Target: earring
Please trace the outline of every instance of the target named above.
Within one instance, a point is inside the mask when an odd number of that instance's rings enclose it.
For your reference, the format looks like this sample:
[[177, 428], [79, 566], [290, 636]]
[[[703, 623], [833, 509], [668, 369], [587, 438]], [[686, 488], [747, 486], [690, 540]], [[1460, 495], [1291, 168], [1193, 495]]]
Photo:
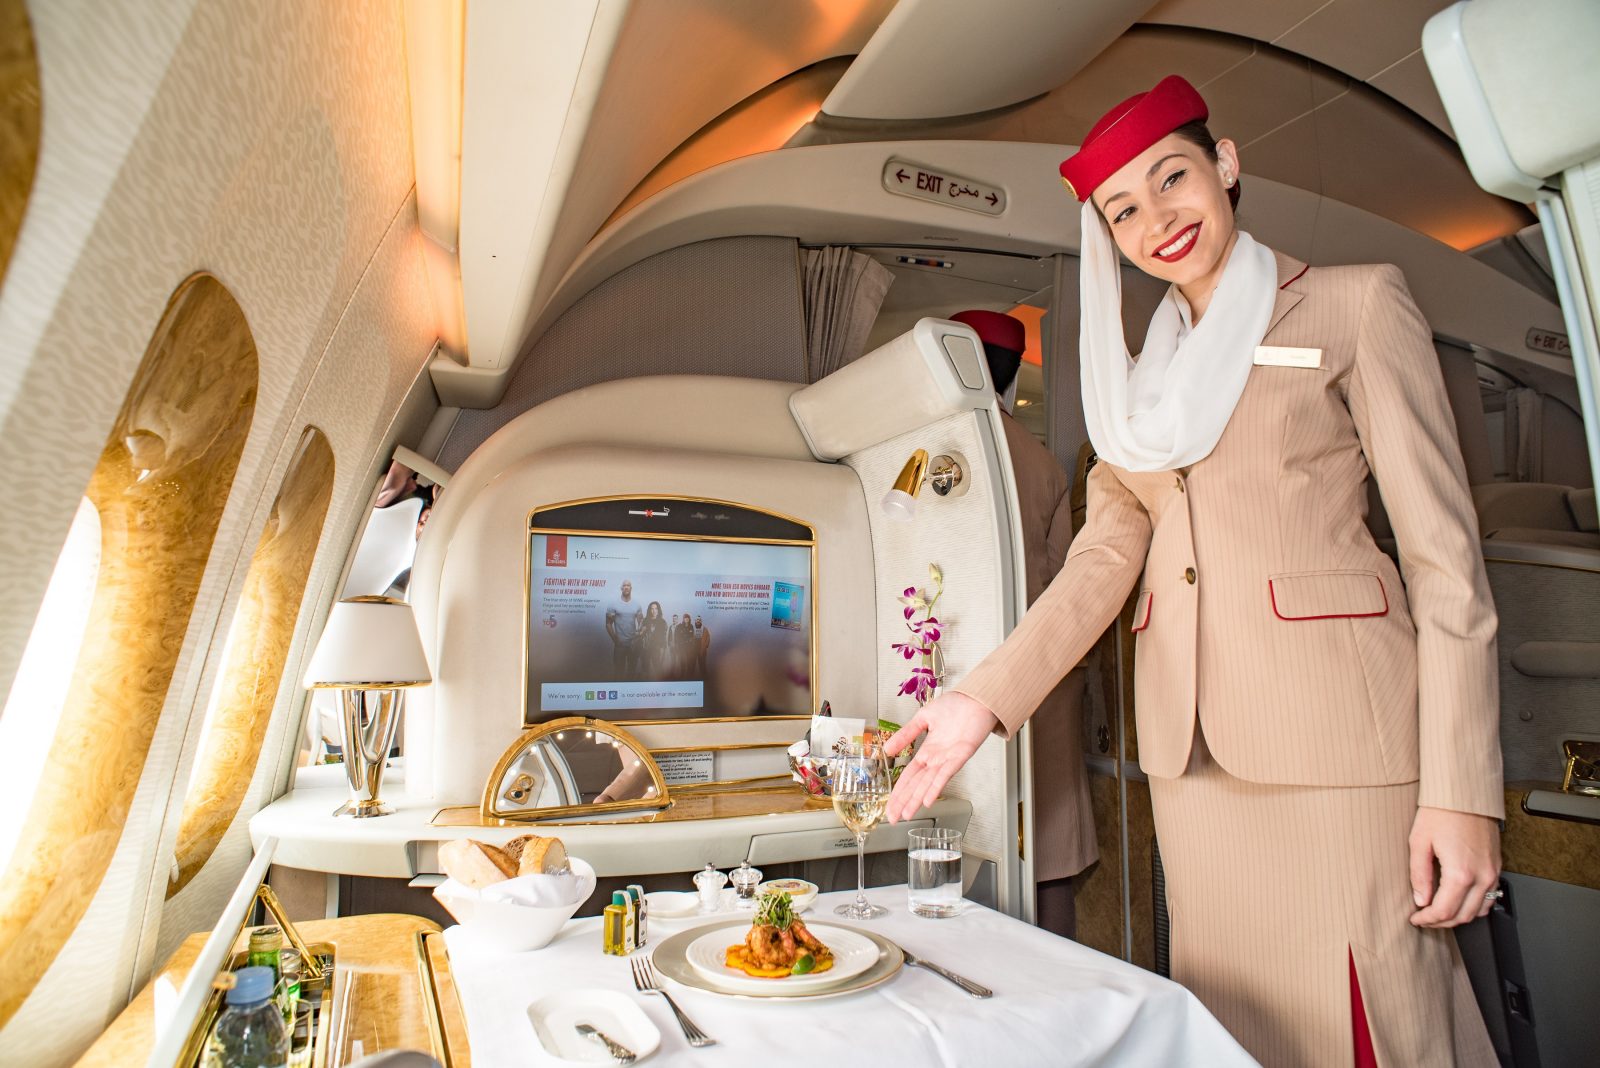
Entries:
[[1225, 181], [1225, 186], [1228, 188], [1232, 188], [1235, 183], [1235, 178], [1228, 176]]

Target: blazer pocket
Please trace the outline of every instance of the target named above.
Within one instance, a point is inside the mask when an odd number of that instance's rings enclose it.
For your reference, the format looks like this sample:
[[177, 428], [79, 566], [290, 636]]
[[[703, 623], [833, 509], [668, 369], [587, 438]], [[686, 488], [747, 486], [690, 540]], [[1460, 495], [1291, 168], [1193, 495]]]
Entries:
[[1148, 628], [1150, 622], [1153, 599], [1153, 592], [1148, 590], [1141, 593], [1136, 604], [1133, 618], [1132, 633], [1139, 633]]
[[1269, 576], [1269, 595], [1274, 613], [1281, 620], [1294, 621], [1385, 616], [1389, 609], [1387, 595], [1379, 575], [1368, 571], [1317, 571]]

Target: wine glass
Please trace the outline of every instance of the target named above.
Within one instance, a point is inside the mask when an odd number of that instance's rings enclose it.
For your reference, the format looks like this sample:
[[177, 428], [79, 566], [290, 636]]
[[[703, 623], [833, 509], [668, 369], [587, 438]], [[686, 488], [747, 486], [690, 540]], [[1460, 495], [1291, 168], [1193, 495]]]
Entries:
[[846, 827], [855, 834], [857, 846], [858, 872], [858, 892], [854, 901], [836, 908], [836, 914], [852, 919], [864, 920], [885, 914], [888, 909], [867, 902], [864, 891], [864, 846], [867, 835], [885, 814], [890, 790], [890, 774], [887, 760], [881, 745], [869, 744], [849, 747], [831, 760], [832, 798], [835, 810]]

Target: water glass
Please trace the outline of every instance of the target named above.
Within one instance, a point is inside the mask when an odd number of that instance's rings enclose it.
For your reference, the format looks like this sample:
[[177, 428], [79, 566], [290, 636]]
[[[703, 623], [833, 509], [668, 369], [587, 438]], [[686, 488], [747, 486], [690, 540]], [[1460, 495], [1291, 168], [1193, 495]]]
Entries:
[[909, 830], [908, 867], [908, 891], [910, 908], [915, 915], [927, 918], [949, 918], [958, 914], [962, 893], [962, 835], [960, 831], [946, 828]]

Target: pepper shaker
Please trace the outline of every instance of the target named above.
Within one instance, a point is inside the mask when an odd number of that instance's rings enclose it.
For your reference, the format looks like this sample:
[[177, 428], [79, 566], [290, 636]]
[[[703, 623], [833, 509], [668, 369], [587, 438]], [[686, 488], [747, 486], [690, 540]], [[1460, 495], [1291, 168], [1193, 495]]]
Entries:
[[762, 880], [762, 872], [758, 869], [752, 868], [747, 860], [741, 862], [740, 868], [730, 873], [730, 878], [736, 893], [736, 905], [742, 909], [749, 909], [754, 907], [757, 886]]

